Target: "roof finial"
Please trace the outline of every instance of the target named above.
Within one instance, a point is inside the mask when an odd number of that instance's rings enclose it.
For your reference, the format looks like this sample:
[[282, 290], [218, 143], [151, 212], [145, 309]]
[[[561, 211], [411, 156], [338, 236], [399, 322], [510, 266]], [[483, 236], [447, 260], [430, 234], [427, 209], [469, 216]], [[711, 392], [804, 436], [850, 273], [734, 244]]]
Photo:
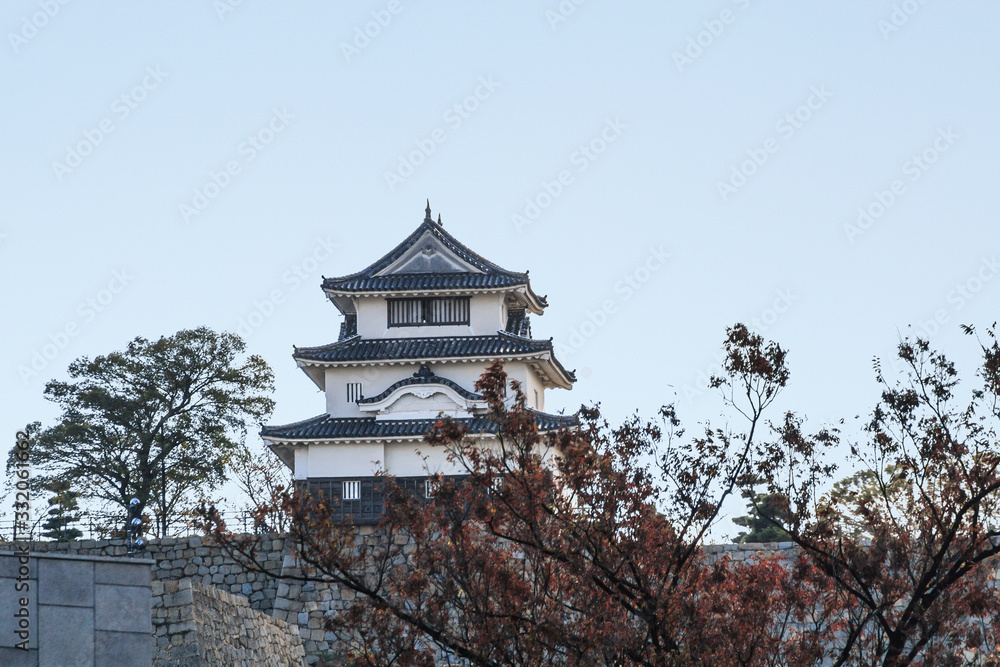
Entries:
[[429, 203], [429, 197], [427, 200], [427, 205], [425, 211], [425, 219], [428, 220], [432, 220], [431, 215], [431, 209]]
[[441, 214], [439, 213], [437, 221], [437, 223], [439, 226], [443, 226], [443, 224], [441, 218]]

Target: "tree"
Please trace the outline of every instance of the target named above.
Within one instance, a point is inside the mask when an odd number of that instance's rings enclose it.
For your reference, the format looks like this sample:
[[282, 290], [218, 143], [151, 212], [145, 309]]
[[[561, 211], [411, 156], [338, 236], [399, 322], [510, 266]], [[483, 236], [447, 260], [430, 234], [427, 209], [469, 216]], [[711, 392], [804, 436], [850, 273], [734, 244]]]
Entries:
[[811, 436], [802, 432], [802, 420], [789, 412], [775, 430], [779, 439], [760, 447], [758, 473], [771, 480], [769, 491], [789, 498], [789, 534], [832, 585], [821, 604], [839, 611], [839, 631], [832, 637], [828, 653], [831, 664], [879, 664], [888, 667], [916, 664], [960, 664], [996, 650], [1000, 636], [1000, 592], [994, 583], [1000, 550], [1000, 527], [996, 513], [1000, 502], [1000, 449], [996, 429], [1000, 413], [1000, 354], [994, 325], [987, 333], [989, 343], [978, 342], [983, 361], [977, 373], [979, 382], [963, 405], [956, 398], [957, 372], [953, 364], [921, 338], [901, 341], [897, 352], [907, 371], [901, 379], [889, 381], [875, 361], [876, 378], [884, 391], [864, 430], [864, 441], [850, 444], [851, 459], [864, 470], [821, 497], [816, 491], [831, 478], [831, 470], [816, 463], [836, 440], [829, 432]]
[[[414, 497], [386, 477], [387, 510], [376, 537], [364, 538], [352, 526], [332, 523], [328, 500], [284, 492], [258, 513], [261, 517], [278, 508], [286, 512], [305, 567], [299, 579], [337, 583], [360, 594], [358, 600], [335, 622], [355, 665], [430, 665], [435, 652], [480, 665], [761, 664], [769, 656], [813, 650], [790, 635], [793, 622], [806, 614], [788, 582], [810, 576], [806, 565], [788, 572], [776, 558], [744, 563], [704, 559], [700, 545], [724, 503], [744, 479], [763, 410], [772, 402], [787, 378], [782, 350], [739, 327], [729, 332], [727, 367], [740, 383], [741, 408], [752, 422], [746, 435], [707, 427], [700, 436], [685, 441], [672, 407], [663, 409], [658, 419], [644, 422], [637, 417], [611, 430], [596, 409], [581, 409], [582, 428], [540, 435], [517, 382], [508, 383], [500, 361], [493, 364], [477, 385], [498, 428], [498, 447], [482, 448], [468, 438], [459, 423], [443, 418], [426, 437], [431, 445], [447, 447], [469, 474], [460, 485], [442, 479], [431, 504]], [[255, 565], [257, 537], [228, 534], [218, 515], [208, 510], [216, 537], [247, 565]], [[505, 406], [509, 391], [514, 393], [513, 406]]]
[[[891, 385], [877, 372], [885, 391], [863, 433], [867, 441], [850, 444], [849, 464], [867, 469], [864, 492], [850, 490], [851, 480], [831, 489], [837, 468], [825, 458], [842, 442], [839, 427], [803, 434], [803, 419], [790, 412], [768, 430], [762, 415], [788, 381], [785, 350], [738, 325], [726, 332], [724, 376], [712, 379], [727, 406], [747, 419], [743, 434], [706, 426], [687, 438], [672, 408], [664, 408], [656, 421], [633, 418], [612, 430], [593, 408], [580, 409], [581, 428], [540, 435], [517, 383], [509, 383], [498, 361], [478, 383], [499, 433], [497, 448], [479, 448], [455, 421], [441, 419], [426, 437], [429, 444], [446, 447], [469, 475], [457, 484], [443, 479], [432, 503], [411, 496], [386, 477], [387, 511], [374, 536], [332, 521], [327, 499], [283, 491], [257, 513], [285, 511], [303, 569], [292, 578], [336, 584], [359, 594], [353, 606], [331, 621], [353, 665], [431, 665], [435, 655], [454, 657], [475, 665], [790, 665], [986, 665], [1000, 638], [1000, 590], [994, 584], [1000, 540], [995, 514], [1000, 500], [1000, 452], [995, 425], [1000, 417], [1000, 353], [993, 329], [982, 349], [981, 383], [965, 408], [954, 407], [955, 369], [923, 341], [901, 343], [899, 354], [910, 365], [910, 384]], [[701, 548], [726, 499], [738, 492], [753, 494], [763, 479], [774, 509], [756, 516], [777, 518], [800, 549], [793, 557], [709, 558]], [[232, 535], [214, 514], [213, 534], [234, 556], [264, 572], [266, 563], [256, 561], [257, 536]]]
[[130, 342], [125, 350], [90, 359], [83, 357], [69, 364], [70, 382], [50, 381], [45, 388], [45, 397], [59, 404], [63, 411], [59, 423], [36, 434], [31, 452], [32, 465], [42, 472], [39, 483], [71, 482], [85, 498], [118, 507], [124, 520], [130, 499], [138, 497], [141, 512], [150, 506], [156, 510], [158, 533], [166, 535], [171, 519], [183, 503], [191, 503], [223, 481], [229, 460], [244, 439], [249, 423], [262, 422], [273, 410], [273, 401], [265, 394], [273, 390], [273, 374], [261, 357], [251, 356], [238, 366], [237, 359], [246, 346], [238, 336], [201, 327], [151, 341], [140, 337]]
[[[292, 481], [288, 468], [269, 450], [254, 452], [244, 444], [235, 452], [231, 465], [232, 474], [231, 478], [246, 496], [250, 503], [242, 509], [248, 514], [256, 514], [260, 508], [268, 508], [271, 500], [291, 487]], [[258, 517], [259, 527], [265, 530], [283, 532], [288, 528], [287, 516], [282, 511], [273, 511]]]
[[784, 542], [789, 540], [789, 535], [782, 526], [787, 522], [787, 501], [777, 494], [757, 493], [751, 489], [743, 490], [743, 497], [748, 500], [748, 515], [741, 517], [734, 518], [733, 523], [749, 529], [749, 532], [742, 531], [733, 542], [744, 543]]
[[62, 480], [54, 480], [47, 485], [47, 489], [54, 494], [48, 501], [49, 506], [48, 517], [42, 526], [45, 531], [41, 536], [57, 541], [69, 541], [79, 539], [84, 534], [78, 529], [70, 525], [77, 522], [82, 518], [77, 512], [78, 508], [77, 498], [80, 494], [72, 490], [69, 482]]

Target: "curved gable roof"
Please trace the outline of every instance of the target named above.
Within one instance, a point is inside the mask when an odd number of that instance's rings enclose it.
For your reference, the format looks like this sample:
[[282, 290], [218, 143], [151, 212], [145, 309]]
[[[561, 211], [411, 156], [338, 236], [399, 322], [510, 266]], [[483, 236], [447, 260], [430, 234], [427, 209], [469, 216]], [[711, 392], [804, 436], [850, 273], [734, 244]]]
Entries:
[[481, 394], [468, 391], [453, 381], [435, 374], [425, 365], [421, 365], [420, 369], [411, 376], [396, 382], [376, 396], [364, 398], [358, 401], [359, 404], [368, 404], [377, 403], [389, 397], [393, 392], [402, 387], [414, 385], [440, 385], [448, 387], [453, 390], [461, 397], [471, 401], [480, 401], [484, 399]]
[[[527, 297], [539, 312], [548, 305], [545, 297], [536, 295], [531, 289], [528, 274], [510, 271], [499, 266], [471, 250], [446, 231], [440, 223], [431, 219], [428, 205], [427, 216], [418, 228], [386, 255], [361, 271], [348, 275], [323, 279], [322, 289], [330, 295], [370, 293], [394, 293], [410, 291], [437, 291], [481, 289], [492, 290], [524, 286]], [[408, 262], [393, 270], [393, 265], [406, 256], [425, 236], [429, 236], [456, 259], [450, 265], [427, 263], [425, 271], [406, 271]]]

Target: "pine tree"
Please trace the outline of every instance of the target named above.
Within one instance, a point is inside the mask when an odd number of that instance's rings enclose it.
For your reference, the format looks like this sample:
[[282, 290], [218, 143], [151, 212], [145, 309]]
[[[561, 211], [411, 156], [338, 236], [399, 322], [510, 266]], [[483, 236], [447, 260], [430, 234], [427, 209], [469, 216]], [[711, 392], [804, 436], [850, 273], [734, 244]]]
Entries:
[[83, 535], [80, 530], [70, 525], [79, 521], [81, 517], [77, 512], [78, 508], [77, 499], [80, 494], [71, 490], [69, 482], [56, 480], [44, 487], [55, 494], [47, 501], [50, 506], [48, 518], [43, 525], [44, 530], [43, 537], [58, 541], [67, 541], [79, 539]]
[[732, 522], [749, 530], [749, 532], [742, 531], [733, 541], [737, 543], [756, 543], [789, 541], [791, 537], [779, 524], [785, 524], [789, 517], [787, 500], [779, 494], [763, 494], [746, 491], [742, 494], [748, 501], [748, 515], [741, 517], [734, 518]]

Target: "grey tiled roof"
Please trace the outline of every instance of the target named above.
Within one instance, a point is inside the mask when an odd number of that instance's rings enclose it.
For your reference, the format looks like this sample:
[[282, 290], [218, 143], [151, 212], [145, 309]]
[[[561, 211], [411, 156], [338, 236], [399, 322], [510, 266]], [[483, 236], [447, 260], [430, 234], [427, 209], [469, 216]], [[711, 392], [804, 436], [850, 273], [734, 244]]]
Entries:
[[[441, 225], [427, 217], [422, 224], [402, 242], [376, 262], [359, 272], [345, 276], [324, 278], [322, 285], [323, 289], [338, 292], [392, 292], [430, 290], [502, 288], [529, 284], [528, 274], [508, 271], [477, 254], [445, 231]], [[429, 273], [411, 273], [382, 276], [376, 275], [401, 257], [428, 231], [464, 261], [477, 268], [480, 272]], [[536, 295], [540, 304], [546, 306], [545, 298]]]
[[[309, 440], [408, 437], [418, 437], [428, 432], [438, 420], [429, 419], [376, 420], [375, 418], [338, 418], [325, 414], [307, 420], [291, 424], [278, 426], [264, 426], [260, 433], [262, 437], [281, 440]], [[540, 431], [549, 431], [578, 425], [578, 419], [574, 416], [555, 415], [530, 410], [535, 416]], [[496, 424], [484, 416], [455, 420], [464, 425], [469, 433], [490, 433], [496, 431]]]
[[384, 276], [351, 276], [341, 279], [326, 278], [323, 284], [324, 288], [347, 292], [365, 292], [369, 291], [386, 292], [429, 290], [502, 288], [526, 284], [526, 277], [513, 275], [469, 273], [416, 273], [412, 274], [396, 274]]
[[293, 356], [296, 360], [311, 361], [368, 361], [435, 358], [494, 357], [549, 351], [553, 349], [552, 341], [531, 339], [499, 331], [494, 335], [399, 338], [385, 339], [372, 339], [356, 336], [324, 346], [312, 347], [296, 347]]

